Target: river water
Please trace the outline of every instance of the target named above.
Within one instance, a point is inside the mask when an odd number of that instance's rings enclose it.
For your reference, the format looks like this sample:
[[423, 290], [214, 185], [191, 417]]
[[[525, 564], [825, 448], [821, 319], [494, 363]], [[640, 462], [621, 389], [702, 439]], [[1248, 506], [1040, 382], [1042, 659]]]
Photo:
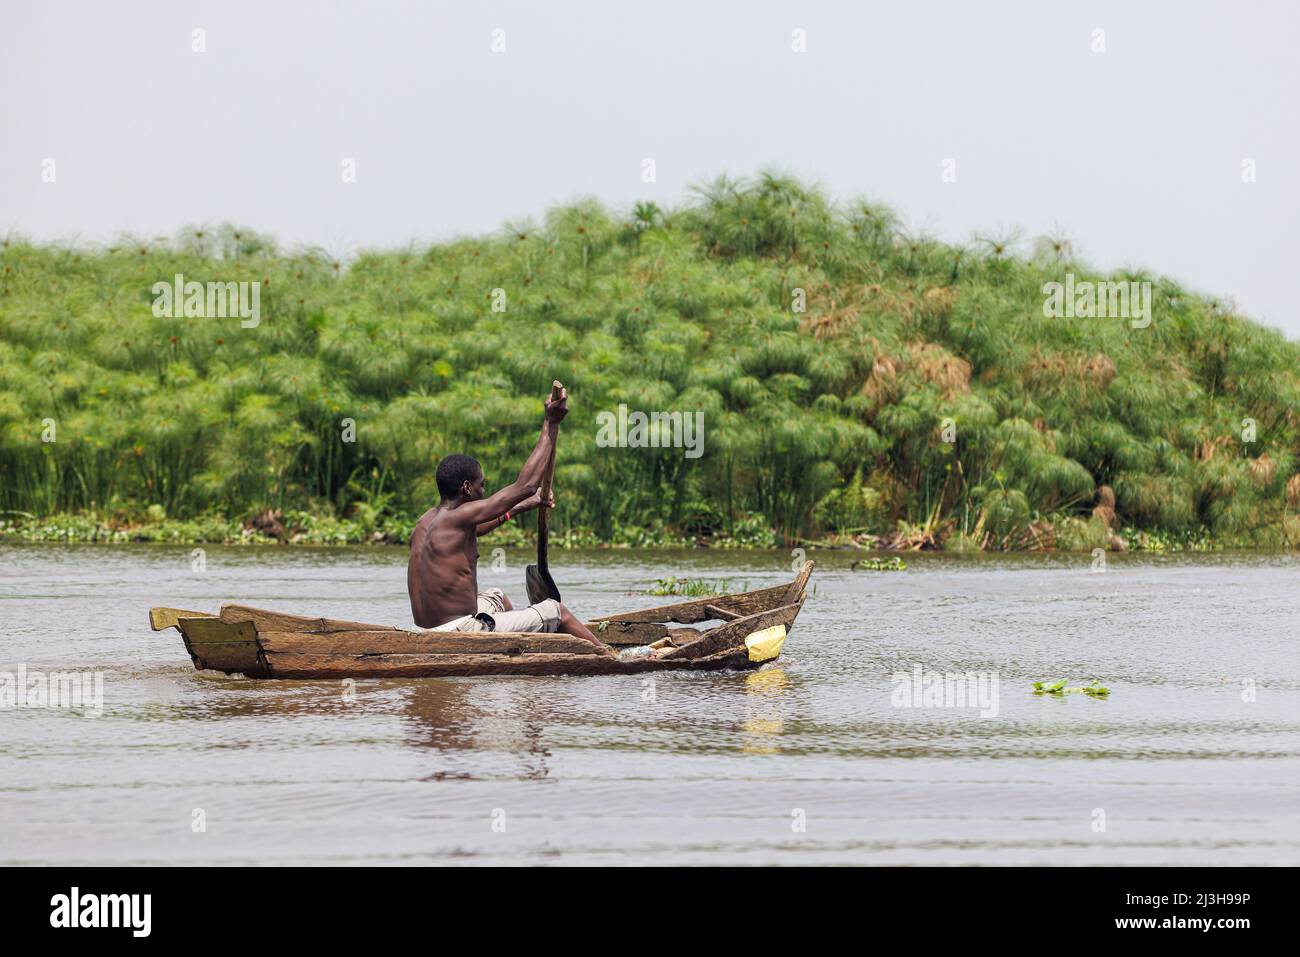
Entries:
[[[361, 680], [349, 694], [342, 683], [258, 681], [194, 671], [176, 632], [151, 633], [146, 612], [154, 604], [213, 611], [224, 601], [380, 623], [409, 623], [402, 549], [209, 548], [198, 571], [186, 546], [0, 546], [0, 671], [102, 671], [103, 711], [30, 707], [0, 709], [0, 863], [751, 864], [1300, 864], [1300, 558], [1290, 555], [1114, 556], [1100, 573], [1088, 557], [908, 555], [905, 572], [850, 571], [850, 554], [821, 551], [805, 607], [778, 661], [755, 672], [614, 677]], [[772, 585], [792, 577], [788, 552], [610, 550], [556, 553], [553, 572], [569, 605], [585, 617], [665, 602], [637, 593], [664, 575], [728, 581], [734, 590]], [[921, 690], [934, 674], [983, 672], [983, 702], [909, 700], [919, 668]], [[480, 580], [522, 599], [525, 552], [506, 552], [504, 570], [483, 564]], [[1096, 678], [1112, 690], [1109, 698], [1033, 696], [1032, 681], [1063, 678], [1078, 686]]]

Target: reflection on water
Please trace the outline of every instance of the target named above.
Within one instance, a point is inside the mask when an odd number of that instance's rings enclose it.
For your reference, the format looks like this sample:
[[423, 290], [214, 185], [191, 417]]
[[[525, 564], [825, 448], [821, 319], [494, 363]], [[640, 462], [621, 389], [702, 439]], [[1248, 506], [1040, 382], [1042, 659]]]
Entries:
[[744, 688], [750, 699], [743, 727], [746, 737], [743, 750], [747, 753], [762, 754], [776, 754], [779, 749], [779, 738], [784, 727], [783, 695], [790, 689], [791, 683], [780, 663], [744, 675]]
[[[539, 780], [547, 777], [549, 753], [545, 745], [544, 731], [552, 717], [547, 711], [546, 698], [535, 690], [522, 689], [515, 697], [514, 715], [504, 716], [482, 708], [473, 701], [473, 679], [411, 681], [403, 696], [410, 745], [441, 750], [466, 749], [491, 749], [514, 756], [517, 776], [522, 780]], [[447, 774], [438, 771], [430, 780], [442, 779]], [[463, 771], [455, 774], [466, 779], [471, 775]]]
[[[815, 588], [778, 661], [754, 672], [631, 676], [268, 682], [194, 672], [174, 632], [149, 632], [145, 614], [152, 603], [212, 609], [225, 600], [379, 623], [408, 621], [402, 550], [209, 549], [206, 574], [191, 573], [188, 548], [5, 546], [0, 546], [0, 668], [94, 669], [105, 672], [104, 713], [98, 718], [50, 709], [0, 710], [0, 862], [970, 863], [1181, 864], [1295, 863], [1300, 842], [1296, 558], [1285, 555], [1114, 556], [1106, 574], [1092, 573], [1088, 556], [911, 556], [906, 573], [852, 572], [847, 553], [816, 554]], [[554, 569], [568, 603], [590, 616], [663, 601], [629, 595], [668, 575], [728, 579], [738, 588], [773, 585], [790, 577], [790, 556], [781, 553], [647, 552], [560, 553]], [[993, 672], [1000, 683], [996, 717], [968, 708], [895, 707], [893, 675], [926, 672]], [[1113, 690], [1109, 699], [1034, 697], [1032, 681], [1097, 678]], [[483, 582], [522, 595], [524, 553], [512, 553], [503, 574], [483, 566]], [[200, 808], [207, 830], [191, 827]]]

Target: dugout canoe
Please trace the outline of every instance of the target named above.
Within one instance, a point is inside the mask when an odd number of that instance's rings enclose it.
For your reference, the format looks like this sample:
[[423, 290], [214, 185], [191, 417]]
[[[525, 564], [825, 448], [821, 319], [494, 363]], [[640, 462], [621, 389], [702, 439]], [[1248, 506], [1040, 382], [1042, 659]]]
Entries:
[[464, 633], [429, 631], [289, 614], [234, 604], [223, 605], [217, 615], [160, 606], [149, 610], [152, 630], [177, 629], [196, 669], [270, 679], [410, 678], [494, 675], [610, 675], [675, 670], [751, 669], [776, 658], [803, 604], [813, 562], [808, 561], [791, 582], [749, 592], [714, 596], [593, 619], [586, 624], [607, 644], [618, 647], [655, 644], [668, 650], [659, 657], [611, 658], [597, 653], [591, 644], [571, 636], [545, 633]]

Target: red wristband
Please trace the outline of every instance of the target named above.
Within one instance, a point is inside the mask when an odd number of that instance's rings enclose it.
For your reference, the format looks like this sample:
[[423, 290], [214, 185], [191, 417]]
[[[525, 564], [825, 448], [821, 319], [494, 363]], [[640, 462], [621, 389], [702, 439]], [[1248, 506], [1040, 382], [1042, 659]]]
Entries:
[[511, 515], [509, 511], [510, 510], [507, 510], [504, 515], [504, 521], [508, 521], [511, 519]]

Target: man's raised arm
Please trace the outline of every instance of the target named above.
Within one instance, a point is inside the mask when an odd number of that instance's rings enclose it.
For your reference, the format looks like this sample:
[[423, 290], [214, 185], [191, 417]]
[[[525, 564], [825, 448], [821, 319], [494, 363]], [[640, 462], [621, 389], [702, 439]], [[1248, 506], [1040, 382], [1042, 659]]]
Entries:
[[[476, 536], [482, 536], [504, 525], [508, 519], [538, 508], [543, 504], [539, 493], [530, 496], [516, 506], [511, 508], [498, 517], [478, 524], [476, 528]], [[546, 507], [554, 507], [553, 497], [546, 505]]]
[[545, 402], [545, 420], [537, 442], [515, 481], [492, 495], [479, 501], [466, 503], [454, 511], [465, 524], [472, 523], [478, 528], [497, 519], [538, 493], [554, 448], [560, 423], [567, 413], [567, 390], [561, 388], [560, 399], [553, 401], [548, 396]]

